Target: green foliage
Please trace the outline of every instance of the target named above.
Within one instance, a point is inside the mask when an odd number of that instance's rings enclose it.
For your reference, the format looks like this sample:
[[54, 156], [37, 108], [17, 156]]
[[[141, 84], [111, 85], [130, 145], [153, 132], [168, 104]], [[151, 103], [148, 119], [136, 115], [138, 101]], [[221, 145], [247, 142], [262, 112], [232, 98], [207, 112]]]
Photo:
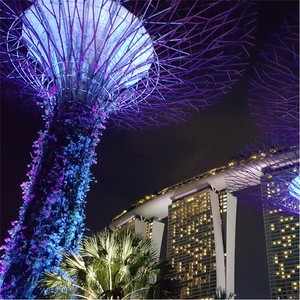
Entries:
[[46, 273], [45, 279], [40, 282], [41, 286], [46, 289], [50, 298], [64, 299], [68, 298], [83, 299], [126, 299], [133, 298], [137, 299], [156, 298], [168, 298], [168, 296], [174, 295], [172, 283], [169, 279], [162, 279], [157, 280], [158, 275], [164, 275], [168, 268], [166, 263], [158, 263], [156, 253], [152, 248], [150, 240], [146, 240], [132, 232], [128, 231], [118, 232], [112, 232], [105, 230], [91, 237], [85, 237], [82, 242], [81, 249], [79, 254], [71, 253], [66, 254], [61, 265], [61, 270], [60, 274], [52, 273]]

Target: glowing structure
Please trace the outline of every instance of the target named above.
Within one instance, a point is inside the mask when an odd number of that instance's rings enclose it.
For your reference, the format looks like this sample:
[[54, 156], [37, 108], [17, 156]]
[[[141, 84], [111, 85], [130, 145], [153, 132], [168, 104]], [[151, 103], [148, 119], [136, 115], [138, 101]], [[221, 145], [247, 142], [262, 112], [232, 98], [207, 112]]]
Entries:
[[[271, 36], [270, 40], [261, 52], [258, 57], [254, 67], [254, 76], [250, 80], [250, 97], [249, 102], [252, 113], [256, 120], [257, 125], [267, 133], [267, 140], [259, 143], [270, 145], [276, 145], [275, 148], [295, 149], [295, 153], [298, 153], [298, 148], [293, 145], [299, 145], [299, 31], [299, 21], [297, 17], [293, 15], [280, 27], [278, 33]], [[273, 195], [274, 200], [273, 204], [286, 210], [293, 211], [299, 213], [299, 194], [297, 190], [299, 186], [299, 159], [289, 160], [288, 167], [285, 164], [285, 170], [277, 171], [281, 169], [282, 162], [271, 161], [263, 168], [263, 181], [271, 181], [277, 186], [280, 192]], [[268, 148], [268, 146], [259, 145], [256, 149]], [[233, 190], [235, 180], [229, 176], [229, 180], [233, 179], [232, 186]], [[257, 175], [247, 177], [258, 179]], [[262, 169], [261, 166], [256, 169]], [[240, 173], [246, 172], [246, 169]]]
[[[244, 190], [243, 194], [240, 194], [241, 197], [248, 196], [245, 200], [255, 202], [259, 199], [263, 212], [264, 226], [267, 256], [270, 293], [272, 299], [296, 299], [299, 295], [299, 244], [299, 218], [300, 208], [299, 193], [295, 192], [296, 188], [299, 188], [299, 147], [294, 147], [283, 149], [270, 148], [270, 150], [257, 152], [251, 156], [251, 161], [248, 163], [242, 163], [237, 165], [232, 169], [227, 171], [225, 178], [226, 183], [230, 191], [234, 192], [240, 189]], [[256, 185], [259, 189], [252, 190], [250, 187]]]
[[231, 86], [241, 75], [246, 66], [247, 48], [251, 45], [254, 15], [250, 3], [223, 1], [203, 5], [198, 1], [186, 3], [178, 0], [169, 1], [55, 0], [34, 0], [25, 7], [24, 1], [14, 1], [8, 6], [5, 1], [1, 1], [6, 20], [2, 24], [5, 49], [1, 51], [8, 63], [4, 65], [3, 70], [9, 69], [11, 64], [15, 67], [9, 77], [26, 81], [30, 89], [36, 92], [38, 104], [44, 109], [45, 128], [35, 145], [34, 158], [28, 174], [29, 180], [23, 184], [23, 202], [18, 222], [15, 222], [4, 247], [5, 252], [2, 263], [2, 298], [27, 298], [44, 297], [36, 284], [44, 272], [54, 270], [60, 264], [62, 252], [75, 251], [83, 231], [85, 198], [90, 182], [90, 167], [95, 161], [95, 148], [107, 120], [112, 120], [119, 126], [143, 126], [147, 124], [160, 124], [180, 120], [193, 105], [202, 108], [212, 104], [229, 90]]
[[[267, 135], [267, 139], [254, 148], [263, 150], [270, 147], [266, 145], [272, 145], [271, 150], [254, 152], [248, 149], [252, 154], [253, 161], [250, 168], [247, 164], [238, 165], [235, 171], [227, 171], [226, 181], [230, 191], [232, 192], [242, 189], [248, 200], [254, 202], [260, 199], [263, 210], [268, 266], [270, 292], [271, 298], [278, 299], [299, 298], [299, 292], [299, 215], [300, 211], [299, 186], [299, 77], [299, 22], [297, 17], [293, 16], [280, 28], [278, 33], [273, 35], [263, 50], [258, 56], [254, 69], [254, 75], [250, 81], [250, 97], [249, 102], [251, 110], [257, 124]], [[249, 187], [255, 185], [259, 188], [253, 189]]]
[[[272, 197], [274, 207], [280, 207], [284, 210], [299, 213], [299, 159], [295, 158], [291, 159], [283, 153], [281, 155], [287, 162], [276, 159], [275, 160], [277, 149], [286, 149], [287, 154], [291, 148], [293, 153], [298, 153], [298, 148], [293, 145], [299, 145], [299, 90], [298, 86], [299, 78], [299, 48], [298, 17], [292, 16], [284, 25], [279, 28], [279, 33], [272, 35], [270, 40], [258, 56], [257, 60], [254, 67], [254, 75], [250, 80], [250, 97], [249, 102], [252, 114], [255, 118], [257, 124], [267, 135], [267, 139], [263, 141], [258, 141], [256, 146], [251, 147], [247, 152], [254, 153], [253, 149], [269, 149], [272, 144], [272, 149], [276, 152], [270, 154], [266, 164], [254, 164], [254, 169], [249, 170], [246, 165], [241, 165], [239, 171], [241, 178], [236, 178], [229, 171], [227, 180], [231, 191], [235, 191], [238, 184], [240, 189], [249, 187], [251, 182], [265, 183], [269, 180], [272, 185], [277, 186], [278, 190]], [[258, 151], [254, 156], [266, 155], [269, 151], [262, 152]], [[258, 189], [252, 196], [256, 198], [260, 198], [260, 192]], [[284, 170], [280, 168], [284, 165]]]
[[[273, 149], [258, 152], [254, 154], [230, 159], [227, 166], [218, 167], [173, 185], [139, 200], [113, 219], [109, 227], [113, 230], [131, 229], [141, 233], [141, 228], [148, 228], [159, 222], [154, 220], [164, 220], [168, 218], [167, 224], [168, 230], [162, 232], [159, 227], [164, 225], [152, 227], [152, 240], [159, 244], [160, 248], [164, 240], [168, 240], [167, 255], [173, 267], [170, 275], [177, 281], [180, 292], [180, 299], [208, 299], [218, 286], [228, 292], [245, 290], [247, 297], [251, 297], [248, 290], [253, 284], [250, 273], [255, 277], [257, 284], [263, 283], [271, 286], [271, 299], [298, 299], [300, 287], [299, 282], [299, 215], [291, 210], [291, 200], [299, 207], [299, 201], [285, 198], [290, 207], [283, 207], [280, 198], [289, 197], [286, 177], [294, 178], [300, 168], [295, 169], [296, 162], [299, 161], [299, 152], [297, 148], [277, 150]], [[265, 273], [249, 272], [242, 281], [236, 279], [244, 275], [241, 271], [245, 269], [245, 261], [239, 259], [240, 244], [245, 243], [243, 227], [245, 219], [240, 208], [243, 201], [254, 201], [255, 195], [260, 201], [259, 209], [254, 210], [254, 214], [260, 213], [263, 207], [265, 230], [265, 239], [267, 246], [269, 280], [265, 277]], [[264, 257], [264, 247], [260, 248], [260, 253], [253, 251], [254, 247], [250, 247], [248, 255], [246, 268], [253, 263], [257, 268], [257, 253]], [[263, 228], [259, 226], [251, 229], [254, 234], [251, 242], [258, 242], [255, 231]], [[259, 216], [254, 221], [260, 223], [263, 219]], [[253, 188], [262, 189], [258, 194]], [[167, 235], [166, 239], [161, 235]], [[230, 193], [229, 188], [235, 195]]]
[[[235, 170], [228, 170], [226, 176], [226, 182], [229, 189], [232, 192], [260, 184], [260, 185], [269, 187], [272, 190], [268, 192], [267, 198], [270, 206], [274, 209], [279, 209], [282, 211], [300, 214], [299, 187], [299, 147], [294, 146], [287, 149], [280, 149], [272, 148], [259, 151], [251, 155], [252, 161], [249, 165], [243, 163], [235, 167]], [[260, 199], [261, 197], [261, 190], [255, 190], [255, 192], [247, 191], [249, 197]]]
[[255, 64], [254, 75], [250, 81], [250, 97], [249, 102], [253, 116], [255, 117], [257, 125], [268, 134], [268, 141], [276, 141], [276, 143], [282, 143], [286, 146], [295, 145], [299, 145], [299, 17], [292, 15], [284, 25], [280, 27], [278, 33], [271, 36], [270, 40], [259, 55]]
[[288, 188], [289, 194], [300, 201], [300, 177], [298, 174], [298, 176], [291, 180], [291, 182], [289, 184]]

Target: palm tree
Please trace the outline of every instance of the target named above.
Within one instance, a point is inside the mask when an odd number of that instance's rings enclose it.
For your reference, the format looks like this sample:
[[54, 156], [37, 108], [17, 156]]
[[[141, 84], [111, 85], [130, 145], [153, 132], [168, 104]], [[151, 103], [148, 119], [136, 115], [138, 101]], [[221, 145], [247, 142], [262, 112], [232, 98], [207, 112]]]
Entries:
[[164, 260], [159, 263], [156, 267], [159, 271], [159, 273], [157, 281], [152, 284], [150, 284], [150, 287], [147, 294], [147, 299], [178, 299], [179, 297], [179, 292], [178, 294], [179, 289], [178, 287], [179, 281], [177, 280], [171, 279], [170, 275], [172, 270], [172, 267], [169, 261]]
[[162, 292], [162, 289], [167, 285], [167, 289], [172, 290], [165, 280], [157, 280], [157, 277], [161, 272], [165, 265], [157, 262], [156, 254], [151, 245], [151, 241], [144, 239], [140, 236], [130, 231], [116, 232], [112, 232], [105, 230], [91, 237], [85, 237], [82, 242], [79, 254], [71, 253], [65, 255], [59, 273], [46, 273], [45, 278], [41, 282], [41, 286], [45, 288], [47, 293], [50, 298], [66, 299], [66, 298], [89, 299], [128, 299], [132, 298], [145, 299], [157, 294], [164, 295], [170, 294], [170, 291]]
[[236, 294], [231, 292], [231, 294], [230, 292], [228, 296], [226, 291], [227, 290], [225, 290], [220, 287], [218, 287], [213, 298], [214, 299], [234, 299], [236, 295]]

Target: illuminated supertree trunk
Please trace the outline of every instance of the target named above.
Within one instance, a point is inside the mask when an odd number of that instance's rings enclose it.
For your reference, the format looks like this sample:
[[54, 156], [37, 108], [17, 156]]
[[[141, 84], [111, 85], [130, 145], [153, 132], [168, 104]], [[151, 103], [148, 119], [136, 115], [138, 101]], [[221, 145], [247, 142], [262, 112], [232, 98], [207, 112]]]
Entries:
[[[95, 157], [95, 147], [98, 141], [99, 131], [103, 128], [104, 116], [101, 118], [92, 110], [80, 106], [69, 111], [56, 107], [47, 121], [45, 131], [40, 133], [39, 140], [35, 142], [35, 156], [28, 175], [30, 180], [23, 184], [23, 198], [24, 202], [21, 208], [18, 224], [16, 223], [12, 233], [13, 238], [6, 246], [7, 253], [5, 259], [8, 265], [3, 265], [5, 274], [3, 287], [3, 293], [6, 289], [15, 291], [19, 289], [19, 284], [25, 285], [21, 289], [26, 291], [21, 298], [30, 297], [35, 288], [35, 283], [44, 271], [60, 263], [60, 254], [67, 250], [75, 250], [82, 234], [83, 228], [85, 195], [88, 189], [90, 178], [90, 167]], [[16, 274], [26, 274], [26, 278], [22, 276], [16, 277]], [[11, 282], [7, 286], [6, 282]]]
[[32, 90], [36, 91], [38, 104], [44, 109], [45, 128], [35, 145], [35, 155], [28, 174], [29, 180], [23, 184], [23, 203], [18, 221], [13, 224], [10, 237], [6, 242], [2, 265], [2, 298], [27, 298], [44, 297], [36, 284], [44, 272], [53, 271], [59, 266], [62, 252], [75, 251], [82, 235], [83, 229], [85, 198], [90, 183], [90, 167], [95, 161], [95, 148], [107, 120], [114, 120], [117, 125], [124, 123], [134, 126], [152, 123], [157, 124], [179, 120], [193, 105], [202, 108], [214, 103], [220, 96], [229, 91], [231, 86], [241, 75], [246, 66], [247, 48], [251, 45], [254, 15], [250, 4], [241, 2], [221, 2], [202, 5], [176, 0], [172, 1], [52, 0], [34, 0], [27, 8], [21, 7], [22, 1], [16, 1], [10, 6], [1, 1], [7, 16], [3, 28], [5, 39], [2, 43], [2, 54], [15, 69], [8, 77], [24, 80]]

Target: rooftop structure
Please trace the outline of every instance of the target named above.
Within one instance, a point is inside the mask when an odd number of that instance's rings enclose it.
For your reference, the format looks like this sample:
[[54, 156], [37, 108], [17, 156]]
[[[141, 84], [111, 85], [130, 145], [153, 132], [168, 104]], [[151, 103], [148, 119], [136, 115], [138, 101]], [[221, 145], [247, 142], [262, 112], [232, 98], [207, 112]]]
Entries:
[[[299, 152], [296, 146], [290, 150], [284, 149], [276, 149], [272, 148], [268, 150], [254, 153], [247, 157], [233, 158], [230, 159], [227, 166], [218, 167], [163, 189], [151, 195], [147, 195], [132, 205], [129, 209], [124, 211], [119, 215], [114, 218], [111, 227], [115, 228], [127, 222], [137, 214], [146, 218], [151, 218], [154, 216], [158, 218], [164, 218], [168, 216], [168, 207], [173, 201], [198, 191], [207, 185], [211, 186], [213, 190], [219, 190], [228, 189], [233, 192], [260, 184], [260, 177], [263, 176], [263, 169], [267, 167], [271, 164], [287, 164], [299, 162]], [[292, 203], [296, 202], [292, 199]]]
[[[275, 207], [280, 208], [284, 211], [290, 211], [299, 214], [300, 208], [299, 194], [297, 193], [298, 187], [297, 181], [299, 174], [299, 147], [293, 146], [286, 150], [277, 150], [273, 147], [268, 155], [264, 152], [257, 152], [254, 156], [258, 158], [252, 162], [251, 167], [246, 164], [239, 165], [234, 169], [226, 171], [226, 182], [228, 189], [232, 192], [247, 188], [255, 183], [268, 182], [277, 188], [275, 195], [269, 195], [272, 199], [272, 205]], [[261, 195], [254, 194], [253, 197], [258, 197]]]

